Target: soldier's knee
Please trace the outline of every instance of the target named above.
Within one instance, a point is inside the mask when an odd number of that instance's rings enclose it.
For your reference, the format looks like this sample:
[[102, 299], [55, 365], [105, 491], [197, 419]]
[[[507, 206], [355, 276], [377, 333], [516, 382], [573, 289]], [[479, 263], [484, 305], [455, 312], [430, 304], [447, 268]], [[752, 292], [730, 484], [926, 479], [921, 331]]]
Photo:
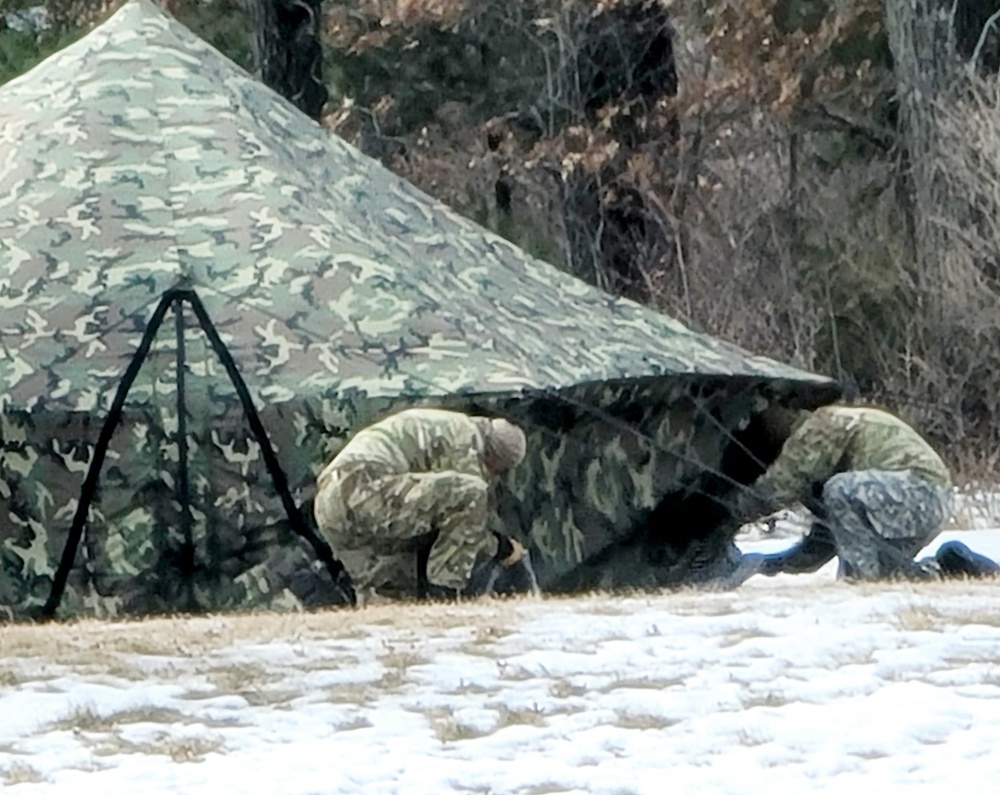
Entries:
[[831, 506], [844, 505], [849, 504], [856, 491], [854, 478], [849, 476], [847, 472], [833, 476], [827, 480], [823, 487], [823, 501], [826, 505]]

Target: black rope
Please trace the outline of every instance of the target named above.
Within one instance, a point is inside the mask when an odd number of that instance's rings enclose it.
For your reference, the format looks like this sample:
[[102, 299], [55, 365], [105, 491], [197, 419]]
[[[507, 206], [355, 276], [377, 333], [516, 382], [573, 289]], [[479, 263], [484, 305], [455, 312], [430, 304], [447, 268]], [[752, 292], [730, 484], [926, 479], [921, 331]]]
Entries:
[[167, 291], [157, 305], [140, 341], [139, 345], [122, 378], [105, 421], [101, 429], [85, 479], [60, 563], [55, 575], [48, 599], [41, 611], [43, 617], [50, 617], [54, 615], [63, 595], [70, 571], [73, 565], [87, 519], [89, 508], [95, 496], [101, 469], [114, 431], [120, 420], [125, 400], [146, 357], [167, 310], [176, 295], [174, 291]]
[[328, 544], [312, 530], [304, 520], [290, 493], [287, 478], [279, 462], [245, 383], [230, 352], [222, 340], [197, 294], [192, 290], [184, 290], [185, 298], [189, 301], [202, 329], [227, 373], [239, 397], [254, 437], [260, 445], [263, 459], [286, 512], [292, 529], [311, 544], [317, 556], [326, 566], [335, 584], [342, 592], [350, 604], [356, 604], [356, 597], [352, 587], [346, 583], [346, 571], [341, 561], [336, 558]]

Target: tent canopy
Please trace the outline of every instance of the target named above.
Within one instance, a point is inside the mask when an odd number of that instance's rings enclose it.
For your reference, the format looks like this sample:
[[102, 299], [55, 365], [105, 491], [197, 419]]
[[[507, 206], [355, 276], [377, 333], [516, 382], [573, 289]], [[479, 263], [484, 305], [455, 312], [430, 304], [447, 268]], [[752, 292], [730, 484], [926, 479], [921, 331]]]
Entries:
[[530, 257], [430, 198], [317, 125], [148, 1], [133, 0], [92, 33], [0, 89], [0, 300], [4, 343], [0, 356], [0, 398], [5, 406], [105, 410], [153, 309], [166, 290], [179, 284], [196, 290], [257, 396], [270, 402], [355, 389], [369, 395], [483, 393], [670, 374], [737, 374], [818, 382], [818, 378], [689, 330], [668, 317], [606, 294]]
[[[666, 449], [682, 438], [690, 461], [721, 462], [722, 436], [682, 407], [695, 396], [698, 410], [715, 400], [714, 421], [725, 432], [740, 428], [775, 395], [815, 406], [838, 392], [829, 380], [744, 351], [627, 300], [611, 296], [527, 255], [450, 210], [320, 127], [147, 0], [130, 0], [102, 26], [0, 89], [0, 497], [0, 546], [10, 578], [51, 578], [73, 514], [116, 539], [103, 553], [97, 540], [70, 562], [94, 580], [95, 556], [108, 556], [121, 577], [161, 559], [173, 533], [162, 511], [137, 505], [146, 477], [164, 486], [186, 519], [187, 567], [198, 568], [193, 547], [205, 542], [215, 515], [231, 518], [236, 547], [276, 511], [248, 493], [262, 438], [247, 435], [236, 383], [225, 365], [239, 374], [297, 500], [305, 495], [318, 468], [358, 423], [399, 402], [455, 403], [457, 395], [540, 428], [530, 462], [508, 483], [507, 506], [555, 579], [608, 545], [687, 477], [688, 466], [652, 472], [659, 459], [643, 446]], [[562, 435], [572, 430], [545, 402], [524, 402], [525, 395], [559, 395], [569, 405], [591, 405], [607, 439], [576, 419], [577, 446], [604, 438], [604, 454], [576, 464]], [[80, 508], [80, 480], [91, 471], [96, 492], [101, 429], [109, 434], [100, 510]], [[568, 465], [601, 504], [612, 492], [622, 504], [583, 510], [586, 499], [555, 494]], [[706, 395], [736, 395], [739, 410]], [[111, 410], [120, 412], [120, 430], [103, 421]], [[642, 438], [622, 443], [620, 423]], [[210, 456], [230, 467], [225, 481]], [[606, 492], [604, 477], [625, 481]]]

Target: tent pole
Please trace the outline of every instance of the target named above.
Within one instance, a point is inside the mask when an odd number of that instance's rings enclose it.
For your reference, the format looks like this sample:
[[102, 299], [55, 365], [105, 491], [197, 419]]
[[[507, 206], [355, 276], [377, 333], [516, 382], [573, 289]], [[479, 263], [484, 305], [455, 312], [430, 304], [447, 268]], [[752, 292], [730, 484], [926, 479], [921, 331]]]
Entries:
[[356, 596], [352, 587], [344, 582], [346, 572], [342, 562], [335, 557], [329, 545], [306, 524], [290, 493], [287, 479], [274, 451], [269, 438], [245, 384], [233, 358], [207, 313], [196, 292], [188, 288], [184, 295], [190, 303], [201, 326], [230, 379], [241, 402], [252, 432], [260, 446], [264, 461], [287, 515], [293, 530], [311, 544], [317, 556], [326, 566], [335, 584], [341, 591], [351, 605], [356, 605]]
[[178, 463], [178, 477], [176, 496], [181, 509], [180, 518], [183, 543], [179, 566], [188, 590], [189, 607], [194, 606], [193, 592], [191, 588], [190, 578], [194, 570], [194, 545], [192, 531], [192, 517], [189, 485], [185, 382], [186, 355], [183, 317], [184, 297], [178, 296], [174, 299], [173, 308], [175, 313], [176, 341], [176, 392]]
[[48, 599], [42, 609], [42, 616], [49, 617], [53, 616], [60, 603], [80, 543], [88, 512], [96, 491], [101, 470], [113, 433], [119, 422], [127, 395], [147, 355], [168, 308], [176, 296], [176, 291], [168, 290], [162, 297], [151, 317], [138, 347], [121, 380], [104, 423], [101, 429], [87, 473], [81, 489], [80, 496], [60, 563], [55, 575]]

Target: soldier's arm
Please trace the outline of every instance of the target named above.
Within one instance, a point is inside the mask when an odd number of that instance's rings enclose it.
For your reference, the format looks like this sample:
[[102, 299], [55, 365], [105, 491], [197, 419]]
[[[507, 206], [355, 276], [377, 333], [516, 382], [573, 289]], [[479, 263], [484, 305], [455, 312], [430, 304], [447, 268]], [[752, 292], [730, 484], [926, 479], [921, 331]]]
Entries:
[[837, 472], [837, 466], [844, 456], [848, 438], [844, 431], [828, 422], [822, 415], [814, 414], [787, 439], [778, 457], [754, 485], [760, 494], [768, 499], [775, 508], [806, 500], [811, 496], [813, 483], [823, 482]]

